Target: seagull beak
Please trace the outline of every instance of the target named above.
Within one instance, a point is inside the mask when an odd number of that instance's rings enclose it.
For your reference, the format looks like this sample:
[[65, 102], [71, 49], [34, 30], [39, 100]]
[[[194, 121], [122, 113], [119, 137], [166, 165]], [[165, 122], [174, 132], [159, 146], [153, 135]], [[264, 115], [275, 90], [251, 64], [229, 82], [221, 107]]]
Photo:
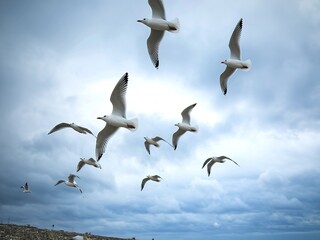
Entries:
[[137, 20], [137, 22], [142, 22], [142, 20]]
[[101, 117], [97, 117], [97, 119], [101, 119]]

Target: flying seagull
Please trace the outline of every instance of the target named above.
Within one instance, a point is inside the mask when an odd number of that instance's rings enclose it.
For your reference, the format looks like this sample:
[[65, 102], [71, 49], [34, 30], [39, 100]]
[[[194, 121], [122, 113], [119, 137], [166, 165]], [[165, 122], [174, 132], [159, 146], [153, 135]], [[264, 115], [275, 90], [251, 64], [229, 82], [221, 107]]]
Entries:
[[228, 157], [224, 156], [220, 156], [218, 157], [211, 157], [205, 160], [205, 162], [203, 164], [202, 168], [204, 168], [207, 164], [207, 168], [208, 176], [210, 176], [212, 166], [216, 163], [223, 163], [227, 160], [226, 159], [231, 161], [235, 163], [235, 164], [239, 166], [236, 162]]
[[196, 106], [196, 103], [193, 104], [183, 110], [181, 114], [182, 116], [182, 122], [174, 125], [178, 127], [178, 130], [173, 134], [172, 139], [172, 144], [174, 148], [174, 150], [176, 150], [179, 138], [183, 135], [186, 131], [195, 132], [198, 130], [197, 127], [191, 126], [190, 123], [190, 113], [192, 109]]
[[95, 160], [92, 158], [87, 159], [83, 158], [80, 158], [80, 160], [77, 166], [77, 173], [85, 164], [93, 166], [97, 168], [100, 168], [101, 170], [101, 165]]
[[138, 126], [138, 122], [137, 118], [129, 120], [126, 117], [126, 93], [128, 81], [128, 73], [125, 73], [118, 82], [115, 87], [111, 95], [110, 100], [113, 106], [113, 110], [111, 115], [107, 116], [99, 117], [96, 119], [100, 119], [106, 122], [105, 126], [98, 134], [96, 141], [96, 158], [98, 162], [105, 151], [106, 146], [108, 142], [111, 137], [118, 129], [120, 127], [126, 128], [132, 131], [136, 130]]
[[29, 188], [27, 181], [25, 184], [26, 185], [19, 187], [22, 188], [24, 193], [31, 193], [30, 189]]
[[153, 175], [153, 176], [148, 175], [147, 177], [142, 180], [141, 185], [141, 191], [142, 191], [147, 181], [151, 180], [156, 182], [160, 182], [161, 177], [157, 175]]
[[162, 138], [158, 136], [157, 136], [153, 138], [144, 137], [145, 141], [144, 144], [146, 149], [149, 154], [150, 154], [150, 145], [155, 145], [153, 146], [158, 147], [160, 146], [158, 142], [158, 141], [162, 141], [160, 140], [167, 142], [171, 147], [172, 145]]
[[68, 176], [68, 180], [66, 181], [67, 180], [62, 180], [56, 181], [58, 182], [54, 185], [56, 186], [61, 183], [65, 183], [66, 186], [73, 187], [77, 188], [82, 194], [82, 190], [79, 187], [75, 180], [76, 177], [80, 179], [77, 175], [71, 174]]
[[164, 6], [162, 0], [147, 0], [152, 10], [152, 19], [144, 18], [141, 20], [137, 20], [137, 22], [140, 22], [151, 28], [151, 32], [147, 41], [147, 46], [149, 55], [152, 62], [157, 69], [159, 66], [159, 61], [158, 52], [160, 43], [164, 35], [164, 31], [174, 32], [178, 32], [180, 28], [179, 19], [177, 18], [171, 21], [167, 21], [166, 18]]
[[236, 70], [237, 69], [249, 70], [251, 66], [251, 60], [249, 59], [245, 61], [242, 61], [241, 58], [240, 47], [239, 42], [241, 34], [243, 22], [242, 17], [236, 26], [233, 32], [229, 42], [229, 46], [231, 54], [230, 53], [230, 58], [220, 63], [222, 63], [226, 65], [226, 69], [225, 70], [220, 76], [220, 85], [222, 90], [225, 96], [227, 93], [227, 82], [229, 78]]
[[48, 134], [48, 135], [52, 133], [60, 130], [64, 128], [71, 128], [80, 133], [85, 134], [89, 133], [90, 134], [94, 136], [95, 136], [89, 129], [79, 126], [74, 123], [63, 123], [65, 122], [61, 123], [55, 126]]

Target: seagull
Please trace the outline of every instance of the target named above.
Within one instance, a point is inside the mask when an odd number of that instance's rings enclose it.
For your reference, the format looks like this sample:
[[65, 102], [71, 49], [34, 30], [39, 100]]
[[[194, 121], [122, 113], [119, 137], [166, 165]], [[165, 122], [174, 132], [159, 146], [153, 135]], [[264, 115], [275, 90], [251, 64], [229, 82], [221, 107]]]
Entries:
[[80, 158], [80, 160], [77, 166], [77, 172], [86, 164], [93, 166], [97, 168], [100, 168], [101, 170], [101, 166], [97, 161], [92, 158], [87, 159], [83, 158]]
[[157, 175], [153, 175], [153, 176], [148, 175], [147, 177], [142, 180], [141, 185], [141, 191], [142, 191], [147, 181], [151, 180], [156, 182], [160, 182], [161, 177]]
[[233, 162], [237, 165], [239, 166], [235, 161], [225, 156], [220, 156], [218, 157], [211, 157], [205, 160], [205, 162], [203, 164], [202, 168], [204, 168], [206, 164], [207, 166], [208, 177], [209, 176], [210, 176], [212, 166], [216, 163], [218, 162], [219, 163], [224, 163], [226, 160], [227, 159]]
[[237, 69], [249, 70], [251, 66], [251, 60], [249, 59], [245, 61], [241, 61], [240, 47], [239, 42], [242, 29], [243, 22], [242, 17], [236, 26], [233, 32], [229, 42], [229, 46], [231, 54], [230, 58], [220, 63], [222, 63], [226, 65], [226, 69], [225, 70], [220, 76], [220, 85], [222, 90], [225, 96], [227, 93], [227, 83], [228, 79], [236, 70]]
[[149, 154], [150, 154], [150, 145], [155, 145], [153, 146], [158, 147], [160, 146], [158, 142], [159, 141], [161, 140], [167, 142], [171, 147], [172, 145], [162, 138], [158, 136], [157, 136], [153, 138], [144, 137], [145, 141], [144, 144], [146, 149]]
[[126, 99], [125, 99], [128, 81], [128, 73], [125, 73], [118, 82], [115, 87], [111, 95], [110, 100], [113, 105], [113, 109], [112, 114], [108, 116], [99, 117], [96, 119], [100, 119], [106, 122], [105, 126], [98, 134], [96, 141], [96, 158], [98, 162], [105, 151], [106, 146], [111, 136], [117, 131], [119, 127], [123, 127], [128, 129], [132, 131], [136, 130], [138, 126], [138, 122], [137, 118], [129, 120], [126, 117]]
[[71, 174], [68, 177], [68, 181], [63, 180], [59, 180], [55, 185], [56, 186], [61, 183], [65, 183], [66, 186], [78, 188], [81, 193], [82, 193], [82, 191], [79, 187], [75, 180], [76, 177], [80, 179], [77, 175]]
[[187, 131], [193, 132], [197, 132], [197, 127], [191, 126], [190, 123], [190, 113], [192, 109], [196, 106], [196, 103], [193, 104], [183, 110], [181, 114], [182, 116], [182, 122], [180, 123], [175, 124], [179, 129], [173, 134], [172, 139], [172, 144], [174, 148], [174, 150], [176, 150], [179, 138], [182, 135]]
[[151, 32], [147, 41], [147, 46], [150, 58], [155, 68], [159, 68], [159, 63], [158, 52], [159, 46], [162, 39], [165, 31], [174, 32], [179, 32], [180, 26], [178, 17], [171, 21], [167, 21], [166, 19], [164, 6], [162, 0], [147, 0], [152, 10], [152, 19], [144, 18], [141, 20], [137, 20], [137, 22], [140, 22], [151, 28]]
[[30, 189], [29, 188], [27, 181], [25, 184], [26, 185], [19, 187], [22, 188], [24, 193], [31, 193]]
[[74, 123], [63, 123], [65, 122], [61, 123], [55, 126], [48, 134], [48, 135], [52, 133], [60, 130], [64, 128], [68, 128], [68, 127], [73, 129], [78, 132], [83, 134], [87, 134], [88, 133], [94, 136], [95, 136], [89, 129], [79, 126]]

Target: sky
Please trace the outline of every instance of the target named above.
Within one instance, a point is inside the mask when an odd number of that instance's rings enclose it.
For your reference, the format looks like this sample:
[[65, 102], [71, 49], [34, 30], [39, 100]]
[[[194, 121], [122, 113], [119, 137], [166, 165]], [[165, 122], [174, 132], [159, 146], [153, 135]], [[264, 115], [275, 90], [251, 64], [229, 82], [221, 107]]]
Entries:
[[[0, 223], [28, 224], [50, 229], [53, 224], [58, 229], [123, 238], [176, 240], [215, 239], [221, 240], [242, 239], [320, 239], [320, 86], [318, 69], [320, 64], [320, 2], [316, 0], [228, 0], [224, 1], [210, 0], [164, 0], [167, 20], [179, 18], [181, 30], [177, 33], [166, 32], [159, 48], [160, 69], [154, 68], [148, 55], [146, 44], [150, 29], [136, 20], [151, 17], [151, 9], [146, 0], [91, 0], [46, 1], [38, 0], [1, 0], [0, 5], [0, 100], [1, 115], [0, 162]], [[76, 173], [76, 167], [80, 159], [95, 157], [95, 137], [67, 129], [48, 135], [49, 131], [60, 122], [74, 123], [87, 128], [97, 135], [106, 124], [96, 117], [110, 114], [112, 110], [110, 95], [117, 82], [128, 71], [129, 77], [126, 97], [128, 118], [139, 118], [139, 127], [134, 133], [122, 128], [109, 140], [106, 151], [100, 161], [102, 169], [86, 166]], [[252, 59], [252, 68], [248, 71], [237, 70], [229, 79], [227, 96], [222, 94], [219, 78], [225, 67], [221, 62], [229, 57], [228, 41], [239, 19], [243, 17], [243, 27], [240, 42], [242, 59]], [[150, 156], [144, 148], [144, 137], [160, 136], [170, 142], [173, 134], [178, 128], [174, 125], [182, 120], [181, 110], [197, 102], [191, 113], [191, 124], [199, 127], [198, 133], [187, 132], [180, 139], [176, 151], [163, 141], [158, 148], [152, 147]], [[239, 167], [230, 161], [214, 165], [209, 178], [202, 164], [208, 157], [226, 155], [237, 162]], [[66, 179], [70, 172], [79, 175], [77, 182], [84, 193], [64, 185], [53, 186], [60, 179]], [[159, 183], [150, 181], [140, 190], [141, 181], [145, 176], [158, 174], [163, 178]], [[20, 188], [25, 182], [29, 183], [31, 194], [24, 194]]]

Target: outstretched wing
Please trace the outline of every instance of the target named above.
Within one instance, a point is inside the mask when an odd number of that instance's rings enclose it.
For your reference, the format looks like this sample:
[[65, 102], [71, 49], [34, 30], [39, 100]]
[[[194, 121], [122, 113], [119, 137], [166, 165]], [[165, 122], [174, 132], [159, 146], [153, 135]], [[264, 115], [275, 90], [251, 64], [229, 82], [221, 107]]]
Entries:
[[166, 19], [164, 6], [162, 0], [148, 0], [148, 2], [152, 10], [152, 18], [160, 18], [165, 20]]
[[150, 180], [151, 179], [147, 177], [143, 179], [141, 183], [141, 191], [142, 191], [146, 183], [146, 182]]
[[118, 128], [108, 124], [106, 124], [104, 128], [99, 132], [96, 141], [96, 151], [95, 149], [96, 157], [96, 158], [98, 162], [104, 153], [108, 142], [112, 135], [116, 132]]
[[226, 67], [225, 71], [220, 75], [220, 83], [221, 89], [225, 96], [227, 93], [227, 83], [230, 76], [234, 73], [236, 69], [234, 68]]
[[182, 122], [189, 124], [190, 124], [190, 113], [192, 109], [196, 106], [196, 103], [193, 104], [184, 109], [181, 114], [182, 116]]
[[239, 42], [241, 34], [242, 28], [242, 17], [236, 26], [233, 32], [229, 42], [229, 46], [231, 54], [231, 58], [237, 59], [239, 60], [241, 59], [240, 46]]
[[151, 30], [148, 40], [147, 38], [147, 45], [149, 56], [155, 68], [158, 68], [159, 66], [159, 53], [158, 55], [159, 50], [159, 46], [162, 39], [164, 35], [164, 31], [160, 31], [152, 29]]
[[176, 150], [179, 138], [181, 138], [179, 137], [185, 133], [185, 131], [180, 129], [180, 128], [173, 134], [172, 139], [172, 144], [174, 148], [174, 150]]
[[128, 81], [128, 73], [125, 73], [118, 82], [115, 87], [111, 95], [110, 100], [113, 105], [113, 109], [112, 114], [126, 118], [126, 93]]
[[65, 128], [70, 127], [70, 124], [66, 123], [61, 123], [57, 125], [53, 128], [52, 128], [48, 134], [50, 134], [57, 131], [62, 129]]

